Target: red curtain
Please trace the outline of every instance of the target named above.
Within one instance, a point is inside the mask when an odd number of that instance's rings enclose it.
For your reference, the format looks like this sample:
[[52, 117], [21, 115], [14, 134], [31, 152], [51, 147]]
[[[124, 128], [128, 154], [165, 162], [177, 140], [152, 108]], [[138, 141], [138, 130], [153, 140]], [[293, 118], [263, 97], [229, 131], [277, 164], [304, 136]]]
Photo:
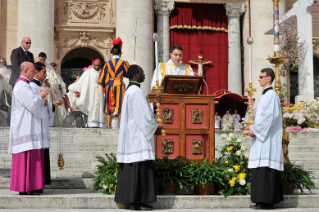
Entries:
[[[203, 74], [208, 85], [209, 93], [211, 94], [218, 90], [224, 89], [228, 89], [228, 36], [227, 29], [228, 23], [225, 9], [224, 9], [223, 5], [199, 4], [188, 4], [176, 3], [175, 8], [170, 17], [170, 42], [171, 46], [176, 44], [181, 46], [184, 49], [183, 62], [188, 64], [188, 60], [198, 60], [198, 55], [202, 54], [204, 60], [208, 60], [212, 62], [212, 64], [206, 65], [203, 66]], [[194, 71], [197, 72], [197, 65], [191, 65]], [[206, 94], [206, 86], [203, 85], [203, 89], [202, 93]]]

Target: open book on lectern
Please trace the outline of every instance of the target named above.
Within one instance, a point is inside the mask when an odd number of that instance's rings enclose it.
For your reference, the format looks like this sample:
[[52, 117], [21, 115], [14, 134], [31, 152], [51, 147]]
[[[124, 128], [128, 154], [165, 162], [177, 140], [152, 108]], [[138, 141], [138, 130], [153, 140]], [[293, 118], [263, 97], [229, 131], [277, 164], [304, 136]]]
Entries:
[[163, 83], [164, 93], [171, 94], [198, 94], [204, 78], [203, 76], [175, 75], [166, 75], [164, 78]]

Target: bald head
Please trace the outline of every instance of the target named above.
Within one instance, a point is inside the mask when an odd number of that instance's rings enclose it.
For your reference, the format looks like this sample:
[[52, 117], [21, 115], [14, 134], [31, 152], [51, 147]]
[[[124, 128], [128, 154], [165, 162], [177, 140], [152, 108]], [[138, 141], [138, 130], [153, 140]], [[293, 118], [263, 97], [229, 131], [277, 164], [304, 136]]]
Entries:
[[22, 63], [20, 67], [21, 71], [20, 75], [25, 77], [29, 79], [30, 81], [34, 78], [35, 72], [35, 68], [33, 64], [33, 63], [25, 61], [25, 62]]
[[31, 39], [28, 37], [24, 37], [21, 42], [21, 46], [26, 50], [28, 50], [30, 48], [31, 44]]
[[41, 58], [40, 57], [36, 57], [34, 60], [34, 63], [41, 62]]

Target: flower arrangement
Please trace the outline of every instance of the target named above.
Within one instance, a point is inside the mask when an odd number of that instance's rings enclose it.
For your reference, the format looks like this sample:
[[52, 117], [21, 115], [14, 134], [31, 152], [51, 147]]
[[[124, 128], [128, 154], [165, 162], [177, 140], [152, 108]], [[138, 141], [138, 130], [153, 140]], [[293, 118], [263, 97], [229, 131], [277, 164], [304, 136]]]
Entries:
[[250, 185], [251, 173], [248, 168], [248, 162], [249, 154], [246, 154], [247, 148], [241, 145], [242, 140], [236, 137], [232, 132], [227, 135], [222, 133], [221, 138], [227, 143], [223, 147], [221, 151], [221, 156], [215, 160], [216, 166], [224, 168], [223, 184], [221, 184], [219, 189], [221, 194], [222, 194], [226, 197], [230, 195], [245, 195], [250, 193]]
[[[284, 121], [286, 126], [299, 126], [302, 128], [309, 127], [314, 128], [319, 126], [319, 99], [317, 96], [317, 98], [311, 101], [299, 102], [298, 104], [292, 105], [289, 107], [284, 107], [284, 111], [283, 118]], [[296, 131], [301, 131], [301, 130], [296, 128]], [[289, 130], [293, 130], [295, 129], [291, 129]]]
[[94, 173], [96, 174], [94, 180], [94, 191], [101, 191], [106, 194], [115, 194], [117, 179], [118, 168], [119, 166], [116, 157], [115, 157], [112, 152], [110, 155], [106, 154], [106, 159], [100, 156], [96, 157], [98, 162], [101, 164], [97, 165], [97, 171]]

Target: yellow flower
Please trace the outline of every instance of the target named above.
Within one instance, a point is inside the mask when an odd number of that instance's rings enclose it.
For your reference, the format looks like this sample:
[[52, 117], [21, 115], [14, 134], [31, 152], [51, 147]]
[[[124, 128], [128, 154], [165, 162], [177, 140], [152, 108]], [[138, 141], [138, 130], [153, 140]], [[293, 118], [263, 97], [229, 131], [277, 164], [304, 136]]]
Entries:
[[240, 170], [240, 166], [238, 165], [234, 165], [233, 167], [235, 170], [235, 172], [238, 172]]
[[246, 173], [241, 173], [237, 176], [239, 176], [239, 179], [244, 179], [246, 177]]
[[236, 177], [232, 177], [232, 181], [235, 181], [237, 178]]
[[226, 159], [225, 164], [228, 164], [228, 160], [227, 161]]
[[235, 181], [231, 180], [230, 179], [229, 183], [231, 187], [234, 187], [235, 183]]
[[226, 149], [228, 152], [232, 151], [233, 147], [232, 145], [231, 147], [227, 147]]
[[112, 188], [114, 187], [114, 184], [109, 184], [109, 187]]

